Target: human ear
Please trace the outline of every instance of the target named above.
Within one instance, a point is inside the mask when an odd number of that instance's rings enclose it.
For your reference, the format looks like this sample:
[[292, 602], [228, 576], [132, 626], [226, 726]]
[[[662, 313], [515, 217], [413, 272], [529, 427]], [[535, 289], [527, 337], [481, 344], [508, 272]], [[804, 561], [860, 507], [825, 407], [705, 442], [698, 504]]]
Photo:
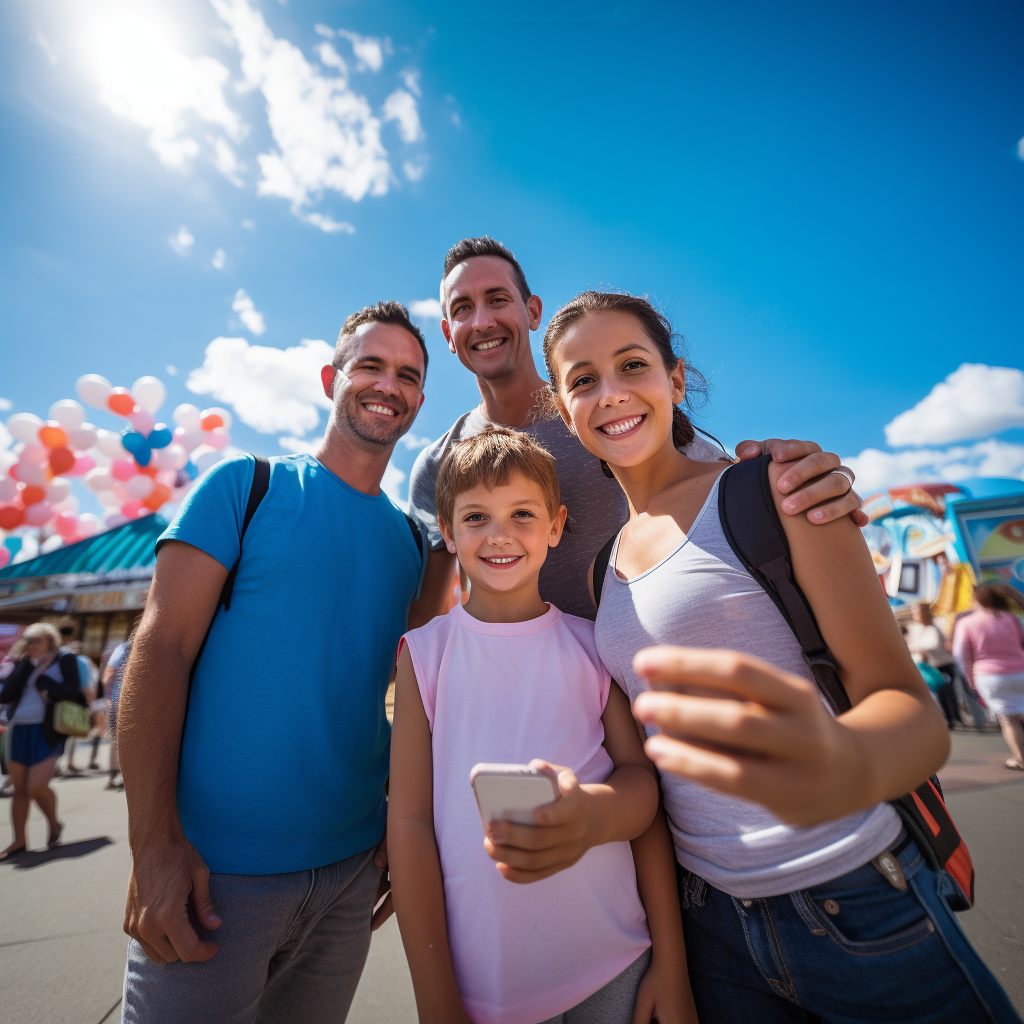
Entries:
[[526, 303], [529, 316], [530, 330], [535, 332], [539, 327], [542, 316], [542, 301], [538, 295], [531, 295]]
[[567, 509], [565, 505], [560, 505], [556, 515], [552, 518], [549, 536], [549, 547], [554, 547], [558, 545], [562, 534], [567, 516]]
[[333, 400], [333, 386], [336, 373], [336, 368], [331, 365], [327, 365], [321, 368], [321, 379], [325, 396]]
[[452, 354], [456, 354], [456, 349], [452, 339], [450, 326], [446, 318], [441, 320], [440, 324], [443, 335], [447, 343], [449, 350]]
[[670, 372], [669, 377], [672, 385], [673, 395], [672, 400], [674, 404], [678, 404], [683, 401], [686, 395], [685, 381], [686, 377], [685, 372], [685, 364], [682, 359], [678, 359], [675, 368]]
[[456, 547], [450, 530], [447, 524], [439, 518], [438, 525], [447, 549], [452, 555], [456, 554]]

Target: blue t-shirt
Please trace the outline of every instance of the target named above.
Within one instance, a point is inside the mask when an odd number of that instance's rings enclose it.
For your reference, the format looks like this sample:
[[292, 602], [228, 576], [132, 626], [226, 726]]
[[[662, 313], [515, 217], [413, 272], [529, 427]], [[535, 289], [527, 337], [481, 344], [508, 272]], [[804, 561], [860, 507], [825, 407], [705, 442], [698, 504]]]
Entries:
[[[384, 703], [391, 668], [421, 576], [422, 556], [403, 512], [384, 494], [371, 496], [351, 488], [310, 455], [272, 457], [269, 489], [248, 527], [229, 609], [219, 608], [195, 673], [184, 734], [178, 785], [179, 816], [185, 833], [214, 873], [271, 874], [311, 869], [349, 857], [381, 841], [385, 820], [390, 731]], [[199, 548], [230, 569], [238, 558], [240, 532], [253, 477], [254, 459], [246, 455], [219, 463], [198, 482], [157, 544], [176, 539]]]

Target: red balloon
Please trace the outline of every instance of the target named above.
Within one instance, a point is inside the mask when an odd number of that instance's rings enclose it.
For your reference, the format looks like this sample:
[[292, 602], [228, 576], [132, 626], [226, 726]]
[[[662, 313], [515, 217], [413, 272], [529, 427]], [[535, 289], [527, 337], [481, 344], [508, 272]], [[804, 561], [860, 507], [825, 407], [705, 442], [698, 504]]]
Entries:
[[49, 457], [49, 465], [54, 475], [60, 475], [69, 471], [74, 468], [76, 459], [73, 453], [67, 447], [54, 447], [51, 451]]
[[127, 417], [136, 410], [136, 402], [128, 389], [118, 387], [113, 389], [107, 400], [107, 406], [113, 412], [119, 415]]
[[142, 499], [142, 505], [154, 512], [159, 510], [171, 497], [171, 490], [162, 484], [155, 484], [153, 488], [146, 497]]
[[46, 422], [38, 431], [37, 435], [40, 442], [47, 447], [55, 449], [67, 447], [68, 442], [68, 438], [66, 433], [58, 422], [52, 420]]
[[203, 431], [209, 431], [224, 426], [223, 418], [218, 414], [212, 413], [200, 419], [200, 426]]
[[21, 491], [19, 495], [20, 499], [26, 507], [44, 500], [46, 496], [45, 488], [33, 485], [27, 485]]
[[24, 515], [23, 510], [12, 504], [5, 503], [0, 505], [0, 528], [7, 530], [11, 530], [15, 529], [22, 524]]

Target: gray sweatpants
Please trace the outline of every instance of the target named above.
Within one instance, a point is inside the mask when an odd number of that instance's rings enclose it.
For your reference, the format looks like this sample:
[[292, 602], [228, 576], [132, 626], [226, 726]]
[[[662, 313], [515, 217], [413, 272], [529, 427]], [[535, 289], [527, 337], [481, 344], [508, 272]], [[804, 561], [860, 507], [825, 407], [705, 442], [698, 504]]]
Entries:
[[639, 985], [651, 962], [651, 951], [649, 947], [639, 958], [602, 988], [574, 1007], [541, 1024], [631, 1024]]
[[157, 964], [149, 960], [136, 940], [129, 941], [122, 1016], [124, 1024], [344, 1024], [370, 947], [372, 911], [382, 870], [373, 864], [373, 848], [341, 862], [303, 872], [258, 876], [210, 874], [210, 890], [213, 904], [223, 923], [216, 931], [199, 933], [217, 944], [218, 952], [208, 962]]

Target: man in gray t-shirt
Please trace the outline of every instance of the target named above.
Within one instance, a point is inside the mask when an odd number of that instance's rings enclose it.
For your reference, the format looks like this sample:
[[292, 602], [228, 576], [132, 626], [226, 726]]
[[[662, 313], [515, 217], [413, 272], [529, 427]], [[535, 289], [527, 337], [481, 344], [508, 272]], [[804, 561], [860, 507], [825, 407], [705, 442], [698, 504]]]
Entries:
[[[595, 612], [587, 584], [588, 568], [605, 541], [618, 531], [628, 518], [627, 499], [616, 481], [604, 475], [597, 458], [590, 454], [559, 418], [538, 413], [538, 395], [547, 384], [537, 371], [530, 345], [530, 333], [541, 326], [542, 300], [531, 293], [520, 265], [505, 247], [490, 238], [460, 240], [447, 254], [441, 287], [442, 329], [450, 350], [477, 379], [482, 398], [480, 405], [460, 417], [448, 432], [419, 453], [410, 477], [410, 510], [428, 528], [431, 550], [419, 600], [410, 609], [410, 629], [447, 610], [455, 566], [454, 556], [447, 551], [437, 524], [435, 489], [439, 464], [453, 443], [482, 431], [488, 422], [522, 430], [544, 445], [555, 458], [563, 503], [568, 509], [567, 525], [559, 545], [550, 551], [540, 576], [540, 596], [565, 612], [593, 619]], [[825, 501], [822, 523], [859, 509], [859, 498], [852, 492], [853, 472], [838, 473], [839, 459], [810, 442], [774, 442], [744, 442], [737, 449], [743, 459], [770, 450], [776, 462], [800, 459], [782, 478], [792, 484], [793, 515]], [[698, 437], [685, 449], [688, 456], [698, 461], [732, 460], [718, 448]]]

